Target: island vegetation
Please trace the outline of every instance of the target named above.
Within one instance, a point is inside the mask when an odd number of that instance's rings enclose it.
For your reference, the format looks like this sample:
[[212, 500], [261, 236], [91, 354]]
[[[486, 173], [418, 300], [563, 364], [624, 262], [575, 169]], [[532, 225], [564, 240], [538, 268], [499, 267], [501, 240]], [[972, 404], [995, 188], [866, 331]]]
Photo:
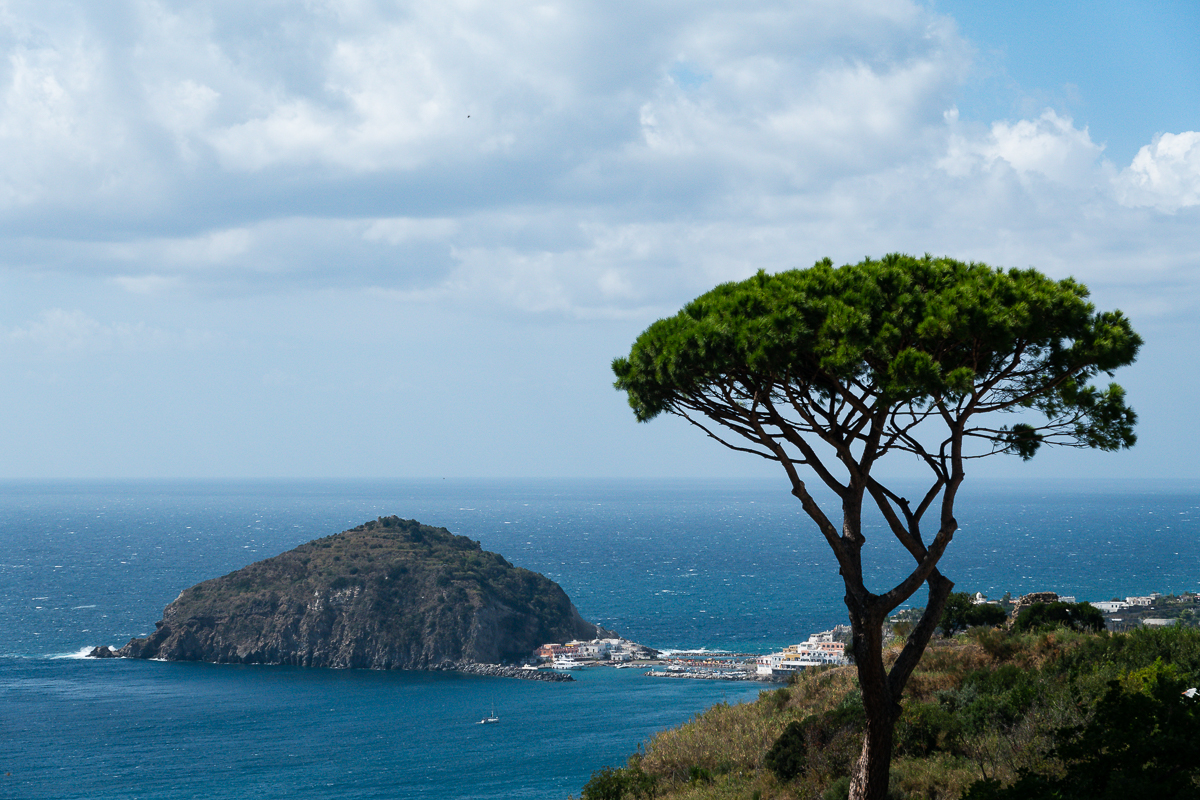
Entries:
[[482, 550], [477, 541], [413, 521], [388, 516], [302, 545], [295, 549], [186, 589], [167, 607], [153, 634], [134, 639], [118, 651], [92, 654], [170, 660], [385, 669], [446, 669], [465, 665], [521, 662], [544, 643], [608, 634], [582, 619], [562, 588], [541, 574], [511, 565], [503, 556]]

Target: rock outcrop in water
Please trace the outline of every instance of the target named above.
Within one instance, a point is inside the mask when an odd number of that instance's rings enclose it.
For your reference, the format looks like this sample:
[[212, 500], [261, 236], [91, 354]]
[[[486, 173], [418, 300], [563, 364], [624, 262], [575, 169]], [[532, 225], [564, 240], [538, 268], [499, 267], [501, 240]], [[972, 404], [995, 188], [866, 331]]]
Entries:
[[166, 608], [154, 634], [134, 639], [112, 654], [130, 658], [373, 669], [451, 669], [464, 663], [500, 663], [522, 660], [543, 643], [612, 635], [582, 619], [562, 588], [544, 576], [509, 564], [502, 556], [482, 550], [478, 542], [412, 521], [388, 517], [300, 546], [288, 552], [187, 589]]

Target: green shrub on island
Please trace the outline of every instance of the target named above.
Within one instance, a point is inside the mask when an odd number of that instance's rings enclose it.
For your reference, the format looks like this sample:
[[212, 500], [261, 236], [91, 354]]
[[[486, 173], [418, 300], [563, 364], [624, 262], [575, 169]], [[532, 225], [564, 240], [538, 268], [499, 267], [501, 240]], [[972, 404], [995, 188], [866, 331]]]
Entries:
[[968, 593], [964, 592], [951, 593], [947, 600], [939, 626], [946, 637], [953, 636], [956, 632], [979, 626], [995, 627], [1004, 623], [1008, 618], [1008, 614], [998, 605], [983, 603], [975, 604]]
[[[939, 641], [928, 650], [911, 678], [895, 734], [889, 796], [897, 800], [943, 800], [1101, 800], [1148, 797], [1176, 800], [1200, 797], [1200, 763], [1194, 757], [1194, 743], [1200, 740], [1200, 702], [1180, 693], [1200, 682], [1200, 630], [1182, 627], [1148, 628], [1117, 634], [1076, 630], [1042, 620], [1026, 631], [971, 628], [967, 635]], [[786, 688], [763, 691], [757, 701], [733, 706], [720, 703], [682, 726], [655, 735], [624, 768], [596, 774], [582, 796], [588, 800], [654, 797], [661, 800], [812, 800], [845, 797], [849, 767], [861, 744], [861, 698], [853, 668], [832, 668], [797, 674]], [[632, 776], [651, 783], [652, 789], [635, 788]]]
[[1050, 629], [1059, 626], [1071, 628], [1075, 630], [1097, 632], [1105, 629], [1105, 618], [1099, 610], [1088, 603], [1052, 602], [1054, 603], [1038, 603], [1024, 609], [1019, 613], [1014, 625], [1018, 631], [1030, 631]]

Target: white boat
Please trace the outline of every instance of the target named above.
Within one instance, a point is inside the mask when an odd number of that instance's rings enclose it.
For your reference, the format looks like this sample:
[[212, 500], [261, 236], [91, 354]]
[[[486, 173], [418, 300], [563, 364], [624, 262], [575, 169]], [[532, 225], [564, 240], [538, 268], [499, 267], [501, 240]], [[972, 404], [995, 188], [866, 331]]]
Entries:
[[558, 670], [576, 670], [585, 668], [587, 665], [584, 663], [568, 657], [558, 657], [552, 663], [552, 668]]
[[490, 715], [483, 718], [479, 720], [478, 724], [489, 724], [498, 723], [499, 719], [496, 713], [493, 705]]

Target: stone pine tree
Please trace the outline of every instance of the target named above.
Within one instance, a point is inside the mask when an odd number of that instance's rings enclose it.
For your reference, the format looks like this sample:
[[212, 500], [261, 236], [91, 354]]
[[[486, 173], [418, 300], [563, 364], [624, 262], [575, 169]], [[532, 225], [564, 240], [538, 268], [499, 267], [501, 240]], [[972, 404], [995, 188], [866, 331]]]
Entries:
[[[1096, 312], [1083, 285], [1071, 279], [1054, 281], [1034, 270], [1000, 270], [984, 264], [895, 254], [836, 269], [828, 258], [812, 267], [720, 285], [641, 333], [627, 356], [613, 360], [617, 389], [625, 391], [638, 421], [648, 421], [665, 412], [681, 416], [727, 447], [779, 463], [790, 483], [791, 491], [832, 549], [844, 581], [855, 658], [867, 719], [862, 752], [851, 777], [851, 798], [873, 800], [886, 795], [894, 730], [903, 689], [938, 624], [953, 585], [937, 565], [956, 530], [955, 502], [969, 460], [1007, 452], [1029, 460], [1044, 444], [1116, 450], [1133, 445], [1135, 416], [1118, 385], [1096, 386], [1093, 380], [1133, 361], [1142, 342], [1120, 311]], [[872, 502], [913, 561], [912, 571], [896, 585], [873, 591], [863, 584], [863, 504]], [[882, 628], [887, 615], [924, 585], [928, 585], [927, 607], [889, 670], [882, 658]], [[883, 459], [917, 465], [930, 477], [924, 494], [909, 501], [873, 477]], [[805, 482], [813, 477], [835, 494], [842, 518], [818, 505]]]

